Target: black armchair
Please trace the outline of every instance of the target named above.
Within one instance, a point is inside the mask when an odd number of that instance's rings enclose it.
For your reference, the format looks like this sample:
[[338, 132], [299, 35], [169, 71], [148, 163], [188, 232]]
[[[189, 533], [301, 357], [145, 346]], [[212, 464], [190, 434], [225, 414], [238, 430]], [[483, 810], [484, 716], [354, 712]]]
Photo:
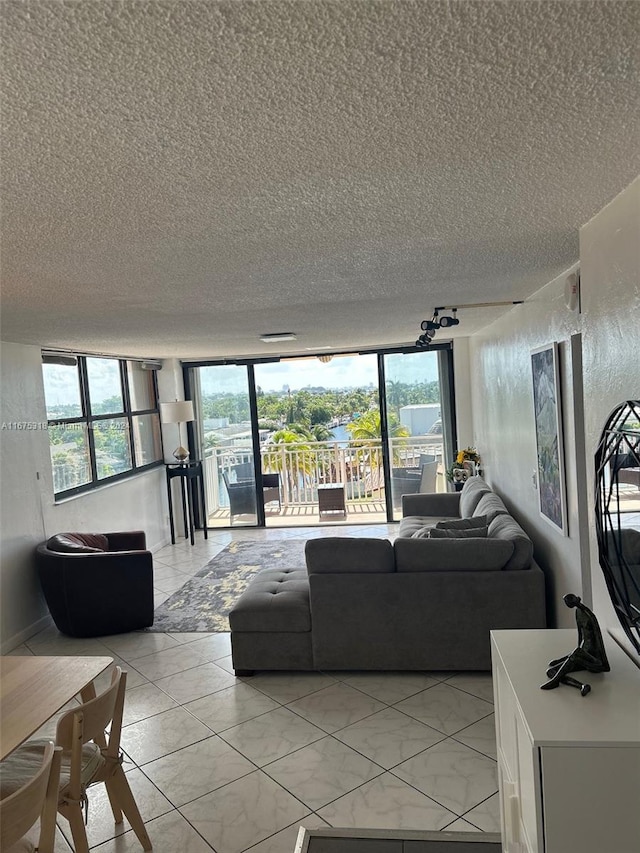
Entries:
[[280, 475], [277, 473], [262, 473], [263, 498], [265, 506], [269, 503], [276, 502], [278, 503], [278, 511], [280, 511], [282, 506], [281, 502], [280, 479]]
[[146, 550], [146, 537], [143, 531], [100, 534], [68, 533], [55, 535], [36, 549], [36, 566], [45, 599], [54, 622], [62, 633], [75, 637], [91, 637], [126, 632], [151, 626], [154, 618], [153, 564], [151, 551]]

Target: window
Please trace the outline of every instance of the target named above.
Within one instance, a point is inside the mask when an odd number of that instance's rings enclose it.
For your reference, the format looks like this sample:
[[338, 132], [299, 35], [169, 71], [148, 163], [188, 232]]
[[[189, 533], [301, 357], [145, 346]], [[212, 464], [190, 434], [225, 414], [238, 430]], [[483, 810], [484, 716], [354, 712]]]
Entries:
[[88, 356], [73, 356], [43, 353], [43, 376], [55, 496], [65, 496], [90, 489], [109, 480], [130, 475], [163, 461], [155, 372], [144, 368], [140, 363], [123, 359]]

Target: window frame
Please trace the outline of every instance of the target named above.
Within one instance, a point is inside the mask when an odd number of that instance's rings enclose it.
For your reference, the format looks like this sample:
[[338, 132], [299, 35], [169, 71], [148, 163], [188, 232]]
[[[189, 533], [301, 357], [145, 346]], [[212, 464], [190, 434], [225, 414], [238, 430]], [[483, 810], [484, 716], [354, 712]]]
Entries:
[[[144, 465], [137, 465], [133, 423], [134, 419], [146, 415], [156, 415], [161, 426], [160, 416], [157, 371], [152, 369], [151, 383], [154, 406], [150, 408], [132, 410], [129, 383], [128, 366], [140, 364], [139, 360], [112, 356], [88, 354], [72, 354], [77, 360], [76, 367], [80, 392], [80, 400], [82, 415], [68, 418], [47, 419], [47, 428], [77, 424], [84, 426], [86, 430], [91, 481], [68, 489], [56, 491], [54, 482], [54, 497], [56, 501], [91, 491], [104, 485], [120, 481], [160, 466], [164, 465], [164, 454], [162, 430], [159, 430], [159, 458]], [[99, 478], [93, 425], [98, 422], [118, 420], [126, 420], [128, 428], [128, 442], [131, 464], [129, 469], [110, 476]], [[101, 358], [112, 361], [117, 361], [123, 405], [123, 411], [95, 414], [91, 414], [91, 400], [87, 362], [88, 358]], [[50, 354], [43, 350], [42, 357], [44, 366], [46, 356]]]

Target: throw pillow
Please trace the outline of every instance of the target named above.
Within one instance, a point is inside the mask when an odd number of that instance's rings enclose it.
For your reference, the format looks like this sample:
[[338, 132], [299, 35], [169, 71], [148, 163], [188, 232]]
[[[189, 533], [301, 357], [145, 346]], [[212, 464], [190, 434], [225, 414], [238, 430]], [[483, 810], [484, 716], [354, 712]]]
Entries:
[[421, 528], [414, 532], [411, 536], [412, 539], [430, 538], [430, 532], [434, 528], [427, 526]]
[[488, 527], [487, 516], [475, 516], [473, 517], [440, 521], [434, 526], [439, 529], [468, 530], [468, 529]]
[[486, 538], [488, 535], [488, 527], [485, 526], [481, 528], [459, 529], [445, 529], [435, 528], [431, 529], [429, 538], [449, 538], [453, 539], [468, 538]]

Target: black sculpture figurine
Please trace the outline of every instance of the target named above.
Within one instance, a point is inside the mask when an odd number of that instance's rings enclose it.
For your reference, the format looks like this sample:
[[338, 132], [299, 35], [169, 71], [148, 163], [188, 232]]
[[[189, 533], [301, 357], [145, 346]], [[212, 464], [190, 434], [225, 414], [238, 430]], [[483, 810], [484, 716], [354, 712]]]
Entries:
[[606, 672], [610, 670], [599, 625], [593, 612], [582, 603], [580, 597], [574, 594], [566, 594], [563, 599], [566, 605], [571, 608], [576, 608], [576, 620], [578, 631], [578, 646], [569, 654], [561, 658], [550, 661], [546, 674], [550, 680], [541, 685], [541, 689], [554, 689], [561, 683], [578, 688], [582, 696], [586, 696], [590, 692], [591, 688], [589, 684], [583, 683], [569, 676], [568, 673], [581, 670], [586, 670], [590, 672]]

